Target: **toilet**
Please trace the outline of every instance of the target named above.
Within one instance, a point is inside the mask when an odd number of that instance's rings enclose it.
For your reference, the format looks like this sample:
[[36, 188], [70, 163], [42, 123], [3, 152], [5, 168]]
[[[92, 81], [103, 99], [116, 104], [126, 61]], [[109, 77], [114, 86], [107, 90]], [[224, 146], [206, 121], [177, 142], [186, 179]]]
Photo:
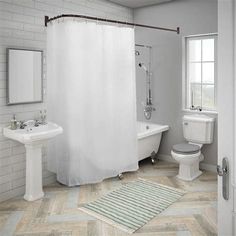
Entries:
[[205, 115], [193, 114], [195, 115], [187, 115], [183, 116], [183, 133], [185, 140], [188, 142], [174, 145], [171, 152], [172, 157], [179, 163], [179, 172], [177, 176], [179, 179], [187, 181], [192, 181], [203, 173], [199, 169], [199, 163], [205, 159], [201, 151], [203, 144], [211, 144], [213, 141], [214, 119]]

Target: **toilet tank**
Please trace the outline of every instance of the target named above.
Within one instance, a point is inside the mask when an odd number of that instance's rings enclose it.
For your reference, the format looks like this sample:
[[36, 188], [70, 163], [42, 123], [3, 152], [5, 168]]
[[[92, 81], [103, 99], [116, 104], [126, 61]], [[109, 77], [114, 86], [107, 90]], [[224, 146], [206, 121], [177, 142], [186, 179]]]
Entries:
[[214, 119], [205, 115], [199, 115], [196, 114], [192, 115], [187, 115], [183, 116], [183, 131], [184, 137], [187, 141], [195, 143], [204, 144], [209, 144], [213, 142], [213, 141]]

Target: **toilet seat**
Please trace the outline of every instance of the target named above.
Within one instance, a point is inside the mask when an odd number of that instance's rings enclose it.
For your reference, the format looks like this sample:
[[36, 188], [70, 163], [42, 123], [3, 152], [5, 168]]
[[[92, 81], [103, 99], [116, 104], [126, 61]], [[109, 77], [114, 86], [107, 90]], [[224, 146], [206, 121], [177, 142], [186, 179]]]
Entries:
[[184, 143], [180, 143], [182, 144], [177, 144], [173, 146], [172, 151], [178, 154], [187, 155], [195, 154], [199, 152], [201, 148], [200, 147], [200, 146], [194, 144]]

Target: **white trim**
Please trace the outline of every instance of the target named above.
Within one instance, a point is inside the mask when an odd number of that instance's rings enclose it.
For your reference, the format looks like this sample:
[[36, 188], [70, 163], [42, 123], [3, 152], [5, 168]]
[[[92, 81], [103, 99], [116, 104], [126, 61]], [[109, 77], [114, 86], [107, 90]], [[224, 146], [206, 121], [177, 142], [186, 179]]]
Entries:
[[158, 160], [166, 161], [167, 162], [174, 163], [178, 164], [172, 157], [171, 155], [163, 154], [158, 154], [157, 156]]
[[212, 172], [217, 173], [217, 166], [215, 165], [210, 164], [202, 162], [200, 164], [200, 169], [203, 170], [209, 171]]
[[184, 36], [185, 38], [198, 37], [202, 37], [213, 36], [215, 36], [213, 35], [218, 36], [218, 33], [209, 33], [205, 34], [200, 34], [192, 35]]
[[[216, 173], [217, 172], [216, 169], [216, 165], [209, 164], [207, 163], [201, 162], [200, 165], [200, 169], [203, 170], [212, 172]], [[158, 154], [158, 156], [157, 156], [159, 160], [166, 161], [166, 162], [175, 163], [177, 164], [177, 162], [173, 159], [171, 155], [162, 154]]]
[[53, 174], [47, 177], [44, 177], [43, 182], [43, 186], [45, 186], [56, 183], [57, 181], [56, 174]]
[[183, 112], [195, 113], [200, 114], [209, 114], [218, 115], [218, 112], [216, 111], [212, 111], [204, 110], [200, 111], [187, 109], [182, 109]]
[[186, 59], [186, 45], [185, 40], [186, 42], [186, 37], [183, 37], [182, 40], [182, 109], [186, 109], [186, 93], [187, 95], [186, 87], [187, 89], [186, 83], [187, 85], [186, 80], [186, 67], [185, 63]]

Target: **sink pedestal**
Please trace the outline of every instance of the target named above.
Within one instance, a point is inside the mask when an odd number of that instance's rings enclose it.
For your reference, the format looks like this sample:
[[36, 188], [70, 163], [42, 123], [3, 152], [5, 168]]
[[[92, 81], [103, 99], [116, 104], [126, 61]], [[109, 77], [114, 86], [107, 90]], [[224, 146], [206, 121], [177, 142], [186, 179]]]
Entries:
[[39, 144], [36, 143], [32, 144], [27, 144], [25, 145], [26, 151], [26, 189], [24, 197], [25, 200], [29, 201], [33, 201], [41, 198], [45, 195], [44, 194], [42, 187], [42, 144]]
[[42, 148], [43, 144], [47, 143], [47, 141], [57, 136], [58, 135], [63, 133], [63, 128], [54, 123], [48, 122], [47, 124], [31, 127], [27, 127], [24, 129], [20, 129], [12, 130], [11, 127], [4, 127], [3, 132], [4, 136], [11, 139], [19, 142], [25, 145], [26, 151], [26, 189], [24, 199], [28, 201], [33, 201], [42, 198], [44, 195], [42, 185]]

